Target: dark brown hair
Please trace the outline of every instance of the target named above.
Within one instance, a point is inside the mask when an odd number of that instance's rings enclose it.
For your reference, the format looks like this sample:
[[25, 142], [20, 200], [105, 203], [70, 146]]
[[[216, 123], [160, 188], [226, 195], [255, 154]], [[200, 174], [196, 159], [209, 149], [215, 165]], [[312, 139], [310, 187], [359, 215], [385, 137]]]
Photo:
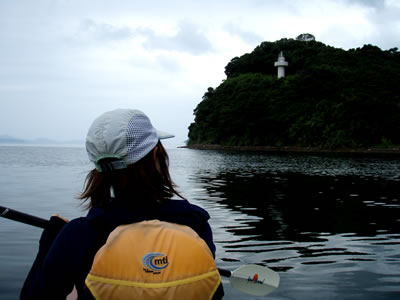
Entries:
[[86, 178], [84, 190], [79, 197], [85, 203], [87, 208], [94, 207], [104, 207], [110, 202], [111, 198], [110, 187], [114, 189], [115, 201], [125, 206], [137, 206], [152, 205], [166, 201], [175, 195], [183, 199], [183, 198], [176, 190], [176, 186], [172, 181], [169, 172], [169, 160], [167, 152], [159, 141], [155, 148], [143, 158], [137, 162], [128, 166], [126, 169], [116, 170], [108, 173], [100, 172], [96, 169], [91, 170]]

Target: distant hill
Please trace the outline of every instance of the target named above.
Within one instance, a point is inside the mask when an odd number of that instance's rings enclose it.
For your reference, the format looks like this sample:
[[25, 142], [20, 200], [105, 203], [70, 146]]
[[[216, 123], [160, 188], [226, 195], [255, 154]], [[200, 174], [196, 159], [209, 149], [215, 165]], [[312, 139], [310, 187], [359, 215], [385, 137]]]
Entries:
[[[384, 51], [374, 45], [365, 45], [361, 48], [346, 50], [329, 46], [312, 39], [282, 39], [275, 42], [263, 42], [251, 52], [232, 59], [225, 67], [226, 79], [217, 88], [209, 87], [201, 101], [194, 110], [195, 120], [189, 127], [189, 136], [188, 145], [199, 144], [214, 144], [232, 146], [305, 146], [326, 148], [400, 145], [400, 52], [395, 48]], [[286, 70], [286, 77], [278, 79], [274, 64], [281, 50], [289, 64]]]
[[0, 143], [4, 143], [17, 144], [21, 144], [26, 143], [26, 141], [22, 139], [20, 139], [5, 135], [0, 135]]
[[0, 144], [21, 144], [42, 145], [54, 145], [63, 144], [80, 145], [84, 145], [84, 141], [77, 140], [63, 141], [57, 141], [45, 138], [29, 139], [21, 139], [6, 135], [0, 135]]

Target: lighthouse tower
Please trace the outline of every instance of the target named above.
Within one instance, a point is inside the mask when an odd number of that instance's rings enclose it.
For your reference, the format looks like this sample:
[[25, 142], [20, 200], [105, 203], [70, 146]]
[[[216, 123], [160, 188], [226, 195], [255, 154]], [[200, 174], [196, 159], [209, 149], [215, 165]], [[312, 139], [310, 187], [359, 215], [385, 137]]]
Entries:
[[285, 57], [283, 56], [283, 52], [281, 51], [278, 57], [278, 62], [277, 60], [274, 64], [275, 67], [277, 67], [277, 72], [278, 70], [277, 76], [278, 78], [285, 77], [285, 67], [288, 66], [288, 62], [285, 61]]

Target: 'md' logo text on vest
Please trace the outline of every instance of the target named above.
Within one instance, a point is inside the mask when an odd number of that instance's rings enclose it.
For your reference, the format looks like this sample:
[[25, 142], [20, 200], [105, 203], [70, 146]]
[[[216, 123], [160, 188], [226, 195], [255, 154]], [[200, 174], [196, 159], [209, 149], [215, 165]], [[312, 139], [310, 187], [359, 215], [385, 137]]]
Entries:
[[162, 253], [154, 252], [150, 252], [152, 253], [148, 253], [143, 257], [142, 261], [144, 266], [143, 270], [148, 273], [158, 274], [169, 265], [168, 258], [168, 256]]

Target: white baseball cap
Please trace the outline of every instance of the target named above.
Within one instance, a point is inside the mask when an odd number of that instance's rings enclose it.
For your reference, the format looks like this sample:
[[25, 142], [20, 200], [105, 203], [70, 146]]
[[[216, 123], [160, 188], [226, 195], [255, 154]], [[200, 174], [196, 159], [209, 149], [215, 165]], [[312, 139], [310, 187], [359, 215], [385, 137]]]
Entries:
[[172, 138], [174, 135], [156, 130], [152, 125], [149, 118], [140, 110], [132, 109], [118, 109], [104, 113], [96, 119], [94, 121], [89, 129], [86, 140], [86, 148], [89, 158], [100, 172], [106, 171], [98, 162], [105, 158], [113, 158], [116, 159], [108, 164], [107, 171], [125, 168], [129, 165], [138, 161], [147, 155], [157, 144], [160, 139]]

